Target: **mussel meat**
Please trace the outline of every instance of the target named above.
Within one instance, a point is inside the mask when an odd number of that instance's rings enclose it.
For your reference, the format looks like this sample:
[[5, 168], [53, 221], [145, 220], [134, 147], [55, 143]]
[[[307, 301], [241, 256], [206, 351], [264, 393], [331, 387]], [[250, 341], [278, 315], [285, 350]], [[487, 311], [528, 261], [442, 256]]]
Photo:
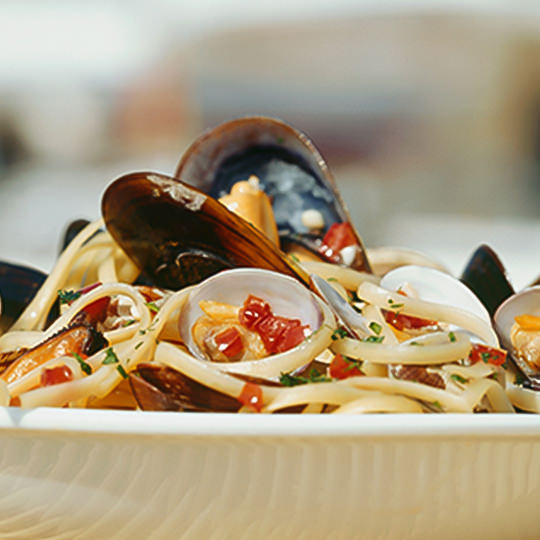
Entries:
[[160, 287], [174, 289], [197, 283], [221, 270], [239, 267], [258, 267], [276, 271], [295, 278], [308, 285], [309, 277], [293, 261], [273, 245], [271, 241], [261, 232], [208, 195], [191, 186], [166, 175], [148, 172], [136, 172], [121, 177], [108, 186], [102, 200], [102, 213], [109, 232], [135, 264]]
[[258, 178], [260, 186], [270, 197], [283, 249], [298, 245], [320, 258], [325, 258], [325, 250], [321, 248], [321, 240], [333, 225], [347, 223], [355, 241], [355, 251], [339, 261], [359, 270], [370, 271], [370, 266], [360, 237], [352, 225], [348, 211], [338, 190], [334, 179], [325, 161], [310, 139], [303, 133], [280, 120], [261, 116], [242, 118], [227, 122], [201, 135], [184, 153], [175, 172], [176, 177], [193, 185], [216, 198], [227, 195], [236, 183], [254, 176]]

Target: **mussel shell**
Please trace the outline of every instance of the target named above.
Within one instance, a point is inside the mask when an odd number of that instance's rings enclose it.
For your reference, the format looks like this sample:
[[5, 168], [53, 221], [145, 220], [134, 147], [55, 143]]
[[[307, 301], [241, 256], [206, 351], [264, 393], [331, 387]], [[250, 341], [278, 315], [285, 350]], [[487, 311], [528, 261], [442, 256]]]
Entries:
[[46, 274], [36, 269], [25, 266], [4, 262], [0, 262], [0, 295], [1, 301], [0, 326], [0, 333], [7, 329], [18, 317], [31, 300], [46, 278]]
[[148, 172], [137, 172], [120, 177], [107, 188], [102, 199], [102, 212], [107, 228], [113, 237], [132, 260], [157, 286], [174, 289], [197, 283], [221, 270], [236, 267], [258, 267], [277, 271], [308, 283], [309, 277], [270, 242], [267, 237], [246, 221], [206, 194], [193, 187], [166, 175]]
[[488, 246], [484, 244], [478, 247], [467, 264], [461, 277], [461, 281], [473, 291], [486, 308], [491, 316], [493, 316], [498, 307], [515, 292], [510, 282], [505, 268], [497, 254]]
[[65, 230], [61, 241], [59, 253], [60, 251], [60, 255], [64, 250], [71, 242], [83, 228], [87, 226], [91, 222], [86, 219], [77, 219], [68, 224]]
[[[280, 236], [306, 234], [310, 232], [301, 221], [302, 211], [315, 208], [323, 215], [325, 225], [321, 235], [334, 223], [351, 221], [347, 208], [338, 190], [334, 179], [324, 159], [313, 143], [305, 134], [282, 121], [274, 118], [256, 116], [242, 118], [227, 122], [202, 134], [184, 153], [175, 172], [176, 177], [183, 179], [216, 198], [226, 194], [237, 181], [245, 180], [252, 175], [258, 176], [262, 188], [270, 196]], [[361, 270], [370, 270], [360, 236], [353, 227], [362, 256], [355, 266]]]

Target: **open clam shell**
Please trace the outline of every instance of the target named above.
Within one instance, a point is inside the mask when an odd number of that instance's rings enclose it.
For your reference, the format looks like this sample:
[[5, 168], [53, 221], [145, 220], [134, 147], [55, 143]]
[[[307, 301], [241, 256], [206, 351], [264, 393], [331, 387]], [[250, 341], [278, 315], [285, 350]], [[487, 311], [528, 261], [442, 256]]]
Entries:
[[[326, 162], [310, 139], [303, 133], [284, 122], [274, 118], [257, 116], [242, 118], [227, 122], [201, 135], [184, 153], [175, 172], [175, 176], [188, 182], [216, 198], [228, 193], [234, 184], [253, 175], [258, 177], [262, 188], [270, 196], [280, 236], [288, 242], [299, 242], [305, 247], [312, 244], [312, 233], [303, 220], [304, 211], [315, 210], [322, 216], [323, 226], [318, 232], [321, 237], [333, 223], [350, 222], [350, 216]], [[360, 237], [353, 226], [360, 252], [353, 263], [358, 270], [369, 270], [369, 263]]]
[[466, 311], [476, 316], [479, 320], [480, 336], [487, 345], [495, 347], [499, 345], [497, 336], [491, 324], [489, 313], [472, 291], [457, 279], [448, 274], [433, 268], [411, 265], [398, 268], [385, 275], [381, 281], [381, 286], [389, 289], [396, 290], [408, 283], [418, 294], [420, 299], [453, 307]]
[[276, 271], [308, 283], [310, 278], [287, 257], [262, 233], [207, 194], [178, 180], [162, 174], [147, 172], [136, 172], [121, 177], [109, 185], [102, 198], [102, 211], [107, 229], [134, 263], [157, 285], [164, 288], [177, 289], [196, 283], [222, 270], [238, 267], [258, 267]]
[[203, 315], [199, 303], [204, 300], [211, 300], [241, 307], [250, 294], [261, 298], [270, 304], [274, 314], [293, 319], [299, 319], [303, 325], [309, 325], [311, 337], [317, 335], [317, 340], [309, 337], [293, 349], [261, 359], [230, 363], [218, 363], [219, 369], [227, 372], [267, 377], [279, 376], [280, 372], [290, 371], [303, 365], [326, 347], [330, 341], [330, 336], [335, 326], [334, 319], [327, 306], [309, 290], [294, 279], [268, 270], [241, 268], [221, 272], [194, 287], [182, 309], [178, 322], [180, 336], [192, 354], [203, 361], [207, 361], [205, 354], [199, 349], [192, 336], [192, 328], [197, 319]]
[[[540, 369], [524, 359], [516, 350], [511, 338], [511, 331], [515, 321], [515, 317], [519, 315], [531, 315], [540, 316], [540, 286], [536, 286], [522, 290], [510, 297], [499, 306], [494, 316], [494, 324], [502, 344], [508, 351], [517, 366], [526, 376], [529, 380], [530, 385], [536, 390], [540, 390]], [[538, 336], [538, 343], [540, 346], [540, 332], [537, 332]]]

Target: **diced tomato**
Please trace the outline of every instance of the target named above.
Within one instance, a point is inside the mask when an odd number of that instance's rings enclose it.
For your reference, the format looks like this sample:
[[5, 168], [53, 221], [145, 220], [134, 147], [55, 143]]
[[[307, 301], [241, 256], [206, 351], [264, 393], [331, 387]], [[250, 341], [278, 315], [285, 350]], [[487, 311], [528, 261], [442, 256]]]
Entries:
[[472, 344], [472, 349], [469, 355], [469, 358], [472, 364], [482, 361], [485, 363], [489, 363], [493, 365], [500, 366], [504, 364], [506, 360], [506, 351], [499, 349], [476, 343]]
[[249, 295], [239, 313], [239, 320], [242, 325], [249, 329], [253, 329], [260, 321], [272, 314], [270, 305], [264, 301], [264, 300], [253, 295]]
[[214, 339], [219, 351], [229, 358], [232, 358], [239, 355], [244, 349], [242, 338], [238, 329], [234, 327], [230, 327], [217, 334]]
[[91, 291], [101, 285], [102, 285], [102, 282], [99, 282], [99, 281], [92, 284], [86, 286], [82, 288], [77, 291], [80, 295], [83, 295]]
[[70, 368], [64, 365], [60, 365], [52, 368], [47, 368], [42, 371], [41, 376], [41, 385], [42, 387], [54, 385], [61, 383], [68, 382], [73, 380], [73, 374]]
[[93, 327], [99, 322], [103, 322], [106, 318], [107, 314], [107, 310], [110, 302], [110, 297], [103, 297], [93, 302], [87, 306], [82, 310], [88, 317], [88, 321]]
[[397, 329], [402, 331], [405, 330], [417, 329], [429, 326], [436, 326], [439, 321], [425, 319], [408, 315], [401, 314], [391, 311], [383, 310], [386, 322], [390, 324]]
[[351, 245], [355, 245], [357, 241], [351, 225], [347, 222], [342, 223], [333, 223], [326, 233], [319, 248], [319, 252], [330, 259], [336, 259], [339, 253], [342, 249]]
[[239, 319], [241, 324], [249, 329], [256, 331], [262, 339], [266, 349], [270, 354], [274, 354], [286, 351], [296, 346], [303, 341], [305, 336], [304, 331], [308, 326], [303, 326], [299, 319], [289, 319], [285, 317], [273, 315], [270, 305], [262, 299], [252, 295], [249, 295], [239, 313]]
[[241, 403], [246, 406], [251, 408], [257, 412], [261, 411], [263, 403], [262, 401], [263, 395], [262, 388], [258, 385], [253, 383], [247, 382], [243, 387], [241, 392], [237, 399]]
[[363, 376], [364, 374], [361, 370], [358, 363], [352, 360], [349, 360], [338, 353], [334, 357], [330, 365], [329, 373], [332, 378], [339, 379], [344, 379], [355, 376]]

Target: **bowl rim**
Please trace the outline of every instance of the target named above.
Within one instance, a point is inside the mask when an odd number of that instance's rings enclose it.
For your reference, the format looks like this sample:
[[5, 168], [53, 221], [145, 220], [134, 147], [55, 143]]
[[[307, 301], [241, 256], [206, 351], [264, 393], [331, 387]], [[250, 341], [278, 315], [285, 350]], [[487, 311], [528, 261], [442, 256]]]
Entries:
[[15, 407], [0, 407], [0, 432], [56, 434], [60, 436], [85, 434], [113, 436], [135, 435], [145, 439], [153, 436], [186, 437], [294, 438], [347, 438], [367, 439], [376, 437], [405, 439], [462, 437], [469, 438], [528, 438], [540, 442], [540, 414], [430, 414], [311, 415], [290, 414], [284, 415], [268, 415], [221, 413], [165, 412], [86, 409], [47, 408], [23, 409]]

